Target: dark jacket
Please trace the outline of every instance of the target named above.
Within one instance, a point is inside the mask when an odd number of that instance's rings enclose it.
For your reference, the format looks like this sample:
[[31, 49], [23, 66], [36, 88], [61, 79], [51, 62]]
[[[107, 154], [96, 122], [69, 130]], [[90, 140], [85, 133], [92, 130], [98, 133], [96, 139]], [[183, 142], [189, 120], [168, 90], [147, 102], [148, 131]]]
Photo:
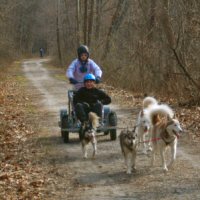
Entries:
[[110, 104], [111, 103], [111, 99], [105, 92], [101, 90], [96, 88], [88, 89], [85, 87], [83, 87], [79, 89], [75, 95], [73, 99], [73, 102], [75, 106], [77, 103], [81, 103], [85, 102], [89, 104], [91, 106], [99, 101], [104, 105]]

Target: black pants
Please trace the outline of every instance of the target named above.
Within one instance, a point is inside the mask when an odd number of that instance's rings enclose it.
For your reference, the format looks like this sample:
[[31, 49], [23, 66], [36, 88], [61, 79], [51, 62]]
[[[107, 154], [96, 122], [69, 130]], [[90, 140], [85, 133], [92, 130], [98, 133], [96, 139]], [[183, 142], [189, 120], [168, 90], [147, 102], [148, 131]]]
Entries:
[[96, 103], [90, 106], [88, 104], [82, 103], [77, 103], [75, 107], [75, 110], [77, 118], [83, 123], [83, 122], [88, 120], [88, 114], [89, 112], [93, 112], [97, 114], [101, 119], [102, 117], [102, 108], [104, 106], [100, 103]]

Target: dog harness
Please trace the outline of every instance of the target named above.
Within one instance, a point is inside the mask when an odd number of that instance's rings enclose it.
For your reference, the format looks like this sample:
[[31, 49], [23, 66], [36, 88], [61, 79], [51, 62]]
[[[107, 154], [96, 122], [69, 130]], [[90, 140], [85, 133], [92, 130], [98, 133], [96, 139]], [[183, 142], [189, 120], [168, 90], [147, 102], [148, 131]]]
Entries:
[[171, 137], [172, 139], [170, 140], [169, 141], [170, 137], [170, 136], [166, 129], [160, 134], [161, 136], [161, 137], [165, 143], [167, 145], [168, 145], [174, 141], [176, 137], [172, 137], [174, 138]]

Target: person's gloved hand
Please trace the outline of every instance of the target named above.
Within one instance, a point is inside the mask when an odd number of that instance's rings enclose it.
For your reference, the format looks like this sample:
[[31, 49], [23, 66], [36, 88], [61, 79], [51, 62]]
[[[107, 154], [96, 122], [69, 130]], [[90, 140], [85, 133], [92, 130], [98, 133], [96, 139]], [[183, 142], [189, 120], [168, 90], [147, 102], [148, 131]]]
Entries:
[[69, 78], [70, 83], [73, 84], [77, 84], [79, 82], [73, 78]]
[[100, 76], [96, 77], [96, 84], [99, 84], [101, 82], [101, 78], [99, 77]]

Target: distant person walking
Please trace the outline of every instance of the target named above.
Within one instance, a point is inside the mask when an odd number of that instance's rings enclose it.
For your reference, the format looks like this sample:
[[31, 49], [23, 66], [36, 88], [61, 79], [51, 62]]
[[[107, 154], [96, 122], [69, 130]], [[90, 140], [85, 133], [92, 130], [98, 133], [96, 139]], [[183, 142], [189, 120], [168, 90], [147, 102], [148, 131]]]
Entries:
[[43, 57], [44, 55], [44, 49], [42, 47], [39, 49], [40, 55], [40, 57]]

